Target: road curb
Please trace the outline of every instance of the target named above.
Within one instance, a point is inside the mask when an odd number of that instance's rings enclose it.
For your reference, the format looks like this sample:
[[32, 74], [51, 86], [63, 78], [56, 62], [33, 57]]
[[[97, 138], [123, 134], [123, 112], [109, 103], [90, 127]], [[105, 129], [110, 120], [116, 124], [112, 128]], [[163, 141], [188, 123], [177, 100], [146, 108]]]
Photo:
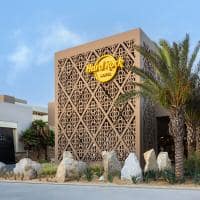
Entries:
[[73, 186], [78, 186], [97, 187], [103, 187], [122, 188], [126, 188], [145, 189], [158, 189], [177, 190], [196, 190], [200, 191], [200, 186], [193, 186], [173, 185], [165, 185], [167, 186], [161, 185], [156, 185], [138, 184], [125, 184], [123, 185], [111, 183], [95, 183], [73, 182], [58, 183], [56, 182], [41, 182], [30, 180], [32, 181], [24, 180], [26, 181], [14, 180], [0, 180], [0, 183], [10, 183], [31, 184], [50, 185]]

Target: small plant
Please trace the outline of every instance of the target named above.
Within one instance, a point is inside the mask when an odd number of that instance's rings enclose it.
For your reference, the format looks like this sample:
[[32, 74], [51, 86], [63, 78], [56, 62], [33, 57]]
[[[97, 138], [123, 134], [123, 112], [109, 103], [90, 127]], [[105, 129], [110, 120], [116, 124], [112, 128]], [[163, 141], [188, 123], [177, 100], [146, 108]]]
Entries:
[[48, 163], [44, 163], [46, 164], [42, 164], [42, 169], [39, 175], [42, 176], [48, 176], [46, 175], [53, 176], [51, 175], [55, 176], [57, 169], [57, 165], [56, 164]]
[[137, 184], [138, 180], [138, 177], [134, 176], [131, 177], [132, 183]]
[[103, 175], [103, 171], [104, 172], [102, 167], [98, 166], [94, 166], [93, 168], [92, 166], [92, 170], [94, 174], [95, 175], [99, 177], [101, 177]]
[[93, 173], [92, 168], [89, 167], [85, 169], [87, 170], [84, 171], [85, 178], [86, 176], [87, 181], [92, 181], [93, 177]]
[[164, 180], [171, 184], [175, 184], [177, 182], [176, 177], [174, 172], [170, 170], [165, 170], [161, 172], [161, 176], [162, 176]]
[[114, 176], [112, 174], [108, 174], [107, 178], [110, 183], [114, 182], [113, 181]]
[[195, 175], [193, 178], [193, 183], [196, 184], [200, 185], [200, 173], [196, 174]]
[[149, 183], [152, 179], [154, 182], [157, 178], [157, 172], [153, 170], [149, 170], [151, 171], [144, 172], [143, 177], [143, 179], [145, 183]]
[[190, 155], [189, 155], [188, 159], [184, 161], [184, 164], [185, 176], [193, 177], [197, 174], [200, 174], [200, 154], [196, 152], [194, 153], [193, 153]]

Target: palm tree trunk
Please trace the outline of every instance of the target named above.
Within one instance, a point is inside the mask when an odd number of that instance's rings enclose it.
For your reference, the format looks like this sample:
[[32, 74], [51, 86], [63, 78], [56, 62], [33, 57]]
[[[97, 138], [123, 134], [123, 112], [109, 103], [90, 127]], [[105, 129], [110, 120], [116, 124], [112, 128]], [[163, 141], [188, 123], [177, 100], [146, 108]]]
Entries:
[[188, 156], [192, 154], [195, 150], [195, 143], [196, 129], [195, 125], [188, 121], [187, 123], [186, 121], [187, 133], [187, 144]]
[[197, 126], [196, 135], [196, 152], [199, 152], [200, 154], [200, 125], [198, 128]]
[[44, 147], [45, 157], [46, 162], [48, 159], [48, 151], [47, 146]]
[[183, 140], [185, 131], [184, 126], [184, 113], [182, 108], [175, 108], [177, 109], [170, 110], [170, 126], [169, 130], [171, 135], [173, 136], [175, 148], [175, 174], [177, 179], [179, 180], [183, 180], [184, 176], [184, 149]]

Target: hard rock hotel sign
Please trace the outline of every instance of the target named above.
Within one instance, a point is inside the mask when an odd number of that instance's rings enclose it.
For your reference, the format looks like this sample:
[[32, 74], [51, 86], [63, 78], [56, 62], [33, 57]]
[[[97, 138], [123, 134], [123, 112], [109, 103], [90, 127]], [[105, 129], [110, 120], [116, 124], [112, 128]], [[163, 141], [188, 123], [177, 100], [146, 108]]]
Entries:
[[140, 98], [131, 100], [124, 104], [116, 105], [115, 102], [120, 95], [134, 89], [134, 81], [140, 82], [140, 78], [130, 72], [133, 65], [143, 67], [150, 72], [148, 61], [144, 60], [134, 49], [134, 44], [141, 45], [145, 44], [148, 48], [152, 46], [152, 42], [148, 38], [139, 28], [131, 31], [116, 35], [83, 45], [55, 53], [55, 95], [56, 109], [55, 128], [56, 138], [55, 142], [56, 156], [57, 160], [61, 160], [63, 151], [67, 150], [71, 151], [76, 159], [87, 161], [98, 161], [102, 159], [101, 152], [104, 151], [115, 150], [120, 160], [124, 160], [129, 153], [135, 151], [140, 158], [144, 150], [154, 147], [156, 142], [155, 134], [154, 109], [151, 103]]
[[113, 78], [117, 72], [118, 67], [119, 68], [123, 68], [124, 61], [123, 58], [119, 57], [117, 60], [111, 55], [104, 55], [97, 59], [97, 60], [95, 64], [88, 64], [86, 67], [86, 73], [93, 73], [97, 81], [102, 82], [102, 83], [107, 82], [113, 79]]

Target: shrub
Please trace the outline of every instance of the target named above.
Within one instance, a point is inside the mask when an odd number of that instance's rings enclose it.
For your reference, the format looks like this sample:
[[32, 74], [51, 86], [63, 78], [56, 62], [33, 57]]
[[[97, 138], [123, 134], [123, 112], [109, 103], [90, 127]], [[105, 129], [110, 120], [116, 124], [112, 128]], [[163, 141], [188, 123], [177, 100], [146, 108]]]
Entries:
[[138, 177], [133, 176], [131, 177], [132, 183], [137, 184], [138, 178]]
[[158, 175], [156, 171], [152, 170], [148, 171], [143, 173], [143, 178], [144, 182], [149, 183], [152, 179], [154, 182], [157, 178], [157, 174]]
[[99, 177], [101, 177], [102, 176], [104, 171], [103, 169], [104, 168], [99, 166], [95, 166], [90, 168], [92, 169], [94, 175], [95, 175]]
[[196, 153], [192, 153], [188, 158], [188, 159], [184, 161], [185, 176], [193, 177], [197, 174], [200, 174], [200, 154], [195, 152]]
[[108, 174], [107, 178], [110, 183], [114, 182], [113, 181], [114, 176], [110, 174]]
[[193, 178], [193, 183], [196, 184], [200, 185], [200, 173], [196, 174], [195, 174]]
[[48, 163], [44, 163], [46, 164], [42, 164], [42, 169], [40, 173], [41, 176], [54, 175], [56, 174], [57, 169], [57, 165], [56, 164]]
[[175, 184], [177, 181], [176, 182], [176, 177], [174, 172], [170, 170], [165, 170], [161, 172], [161, 176], [162, 176], [164, 180], [171, 184]]
[[87, 181], [91, 181], [93, 178], [93, 172], [91, 167], [90, 167], [86, 168], [86, 170], [84, 172], [85, 178], [86, 176]]

